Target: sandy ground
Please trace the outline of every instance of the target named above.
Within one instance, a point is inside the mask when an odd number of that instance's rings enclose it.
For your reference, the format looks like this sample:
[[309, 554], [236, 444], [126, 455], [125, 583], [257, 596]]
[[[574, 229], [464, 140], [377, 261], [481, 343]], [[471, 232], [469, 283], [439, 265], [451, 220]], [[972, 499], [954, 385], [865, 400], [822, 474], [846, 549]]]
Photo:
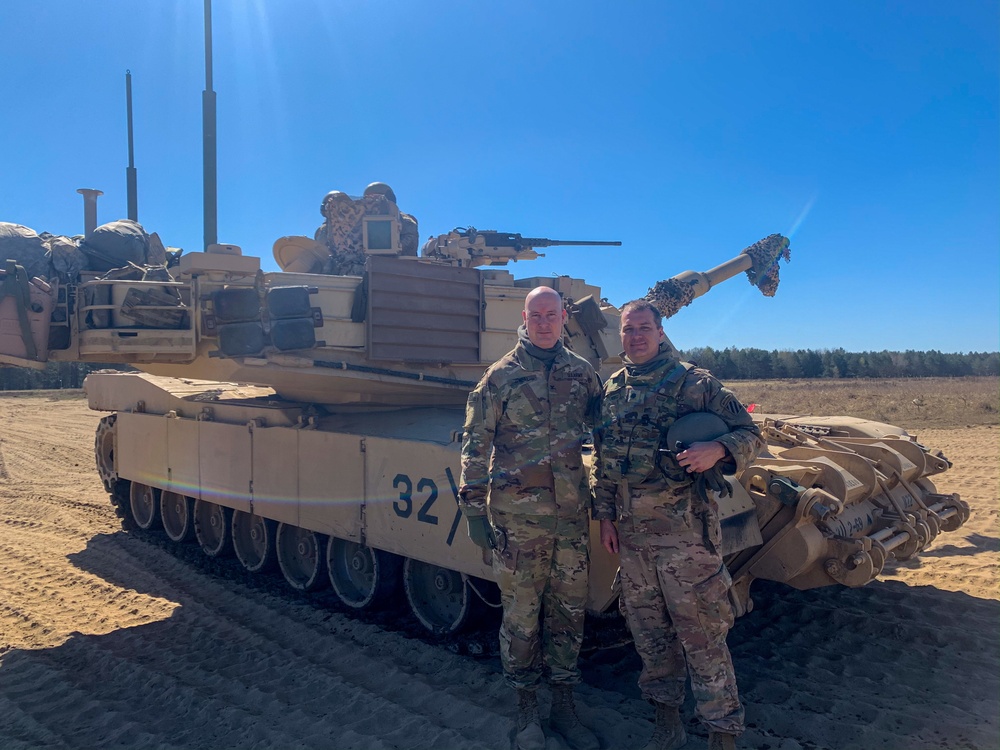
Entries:
[[[511, 748], [514, 710], [495, 656], [470, 656], [291, 594], [277, 581], [264, 585], [199, 564], [197, 547], [179, 554], [167, 543], [150, 542], [122, 531], [95, 472], [92, 451], [96, 415], [80, 400], [36, 394], [0, 397], [0, 748]], [[1000, 597], [998, 590], [1000, 449], [998, 428], [932, 429], [919, 434], [922, 444], [943, 450], [956, 467], [938, 481], [939, 490], [960, 493], [974, 509], [968, 525], [941, 537], [915, 561], [894, 566], [883, 579], [859, 590], [832, 588], [803, 592], [759, 582], [754, 587], [755, 610], [737, 623], [729, 638], [749, 723], [741, 748], [952, 748], [994, 750], [1000, 745]], [[579, 695], [585, 721], [595, 729], [605, 748], [641, 748], [651, 730], [651, 710], [635, 688], [638, 661], [630, 645], [588, 653]], [[685, 708], [692, 750], [707, 746], [689, 703]], [[557, 737], [549, 737], [548, 750], [564, 747]]]

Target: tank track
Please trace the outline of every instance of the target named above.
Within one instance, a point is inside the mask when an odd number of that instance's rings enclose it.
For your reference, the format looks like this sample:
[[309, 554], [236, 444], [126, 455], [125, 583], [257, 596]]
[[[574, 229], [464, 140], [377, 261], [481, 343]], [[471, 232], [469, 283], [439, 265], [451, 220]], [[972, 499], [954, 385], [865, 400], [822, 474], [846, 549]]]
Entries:
[[[318, 611], [332, 612], [446, 649], [452, 653], [479, 658], [499, 658], [499, 645], [497, 635], [499, 624], [499, 609], [490, 608], [475, 621], [457, 634], [435, 635], [425, 628], [402, 601], [380, 610], [359, 610], [344, 605], [334, 593], [328, 589], [304, 594], [291, 589], [277, 570], [251, 574], [233, 556], [207, 557], [196, 543], [174, 543], [160, 530], [144, 530], [139, 528], [132, 517], [129, 502], [129, 481], [117, 480], [110, 500], [125, 532], [168, 553], [175, 558], [208, 575], [301, 604], [306, 603]], [[617, 611], [598, 617], [588, 616], [582, 650], [584, 654], [631, 644], [631, 638], [623, 618]]]

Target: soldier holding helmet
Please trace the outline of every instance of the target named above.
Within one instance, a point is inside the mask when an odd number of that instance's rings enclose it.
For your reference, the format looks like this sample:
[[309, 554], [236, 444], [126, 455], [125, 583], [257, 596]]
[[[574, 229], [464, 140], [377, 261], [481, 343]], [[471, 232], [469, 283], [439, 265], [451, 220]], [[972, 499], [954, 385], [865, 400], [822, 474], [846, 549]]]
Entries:
[[[720, 555], [721, 535], [718, 506], [712, 494], [697, 490], [696, 475], [726, 466], [730, 472], [745, 469], [764, 445], [758, 429], [738, 399], [707, 371], [678, 361], [665, 338], [658, 309], [641, 299], [624, 305], [620, 330], [626, 365], [605, 382], [600, 426], [595, 435], [595, 496], [592, 517], [600, 521], [602, 545], [611, 553], [620, 553], [623, 606], [643, 668], [638, 681], [642, 694], [656, 706], [655, 730], [646, 750], [673, 750], [686, 744], [686, 734], [678, 712], [684, 698], [686, 675], [690, 675], [699, 719], [708, 727], [710, 750], [735, 749], [735, 738], [744, 730], [744, 711], [738, 696], [732, 659], [725, 640], [734, 618], [727, 594], [732, 581]], [[666, 431], [679, 417], [704, 411], [720, 417], [727, 431], [715, 439], [697, 442], [676, 454], [662, 452]]]

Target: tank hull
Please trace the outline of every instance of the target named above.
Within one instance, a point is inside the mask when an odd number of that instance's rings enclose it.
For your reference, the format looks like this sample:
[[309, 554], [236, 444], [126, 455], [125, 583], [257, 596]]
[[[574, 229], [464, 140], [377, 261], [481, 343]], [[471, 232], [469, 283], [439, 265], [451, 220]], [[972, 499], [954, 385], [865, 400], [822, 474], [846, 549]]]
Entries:
[[[112, 452], [113, 481], [139, 484], [238, 511], [450, 570], [488, 582], [494, 580], [489, 556], [471, 542], [458, 503], [461, 433], [464, 411], [457, 407], [359, 409], [316, 415], [314, 407], [282, 400], [266, 389], [231, 384], [125, 373], [91, 374], [84, 383], [91, 409], [116, 412], [114, 443], [98, 440], [98, 454]], [[607, 610], [618, 596], [613, 586], [617, 563], [599, 544], [597, 525], [593, 524], [591, 558], [595, 567], [587, 609], [595, 613]]]
[[[430, 600], [432, 630], [451, 630], [462, 626], [465, 617], [438, 616], [437, 588], [460, 587], [479, 592], [494, 581], [490, 557], [470, 541], [457, 499], [463, 410], [456, 406], [390, 407], [326, 406], [287, 401], [265, 387], [126, 373], [99, 373], [88, 376], [85, 386], [91, 408], [116, 413], [110, 437], [106, 423], [97, 433], [97, 462], [109, 491], [120, 496], [128, 491], [136, 517], [153, 519], [145, 506], [134, 507], [135, 497], [185, 498], [209, 518], [262, 519], [289, 534], [307, 534], [308, 545], [349, 551], [348, 561], [328, 560], [336, 589], [336, 571], [349, 564], [364, 570], [377, 553], [397, 561], [405, 582]], [[938, 495], [929, 477], [947, 468], [947, 462], [886, 425], [848, 418], [827, 418], [800, 425], [764, 416], [759, 418], [769, 449], [739, 477], [730, 477], [733, 496], [718, 498], [723, 529], [723, 551], [734, 582], [731, 598], [739, 615], [753, 609], [749, 585], [759, 577], [803, 589], [832, 585], [863, 586], [878, 576], [889, 558], [907, 559], [926, 547], [939, 532], [955, 529], [968, 518], [968, 507], [955, 495]], [[595, 614], [615, 610], [618, 559], [602, 549], [596, 522], [591, 527], [589, 611]], [[209, 533], [206, 553], [211, 554], [226, 541]], [[285, 574], [296, 588], [299, 578]]]

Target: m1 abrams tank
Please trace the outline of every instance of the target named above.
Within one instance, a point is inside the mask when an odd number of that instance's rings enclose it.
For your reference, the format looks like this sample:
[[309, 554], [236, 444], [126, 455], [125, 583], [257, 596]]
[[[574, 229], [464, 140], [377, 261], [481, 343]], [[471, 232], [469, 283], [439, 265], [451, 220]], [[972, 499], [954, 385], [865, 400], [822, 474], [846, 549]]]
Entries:
[[[601, 298], [600, 288], [571, 277], [515, 279], [503, 264], [538, 257], [534, 248], [567, 243], [470, 228], [435, 237], [417, 257], [401, 257], [397, 229], [375, 225], [398, 217], [382, 215], [365, 227], [366, 270], [361, 277], [308, 274], [328, 250], [307, 237], [281, 237], [272, 248], [282, 272], [264, 273], [258, 260], [229, 245], [183, 255], [176, 265], [127, 278], [85, 272], [69, 286], [27, 280], [12, 262], [4, 275], [9, 333], [0, 343], [0, 362], [36, 367], [48, 359], [131, 364], [141, 373], [91, 373], [84, 385], [91, 408], [105, 412], [96, 434], [96, 460], [101, 479], [127, 525], [161, 530], [176, 544], [194, 540], [210, 558], [233, 552], [248, 572], [277, 567], [294, 590], [307, 591], [327, 585], [351, 608], [378, 607], [399, 597], [400, 587], [418, 620], [434, 633], [456, 633], [480, 605], [497, 601], [488, 558], [468, 538], [457, 500], [463, 408], [468, 393], [487, 366], [513, 347], [525, 294], [538, 285], [552, 286], [563, 295], [569, 314], [564, 341], [606, 375], [618, 367], [618, 310]], [[878, 576], [888, 558], [907, 559], [923, 550], [939, 532], [957, 529], [969, 515], [959, 496], [939, 494], [930, 479], [951, 465], [895, 426], [849, 418], [756, 415], [769, 447], [747, 471], [730, 479], [733, 496], [720, 498], [725, 558], [733, 579], [732, 599], [739, 615], [751, 610], [750, 585], [758, 577], [805, 589], [831, 585], [862, 586]], [[722, 281], [744, 272], [767, 295], [777, 287], [777, 259], [788, 254], [786, 239], [774, 234], [706, 273], [686, 272], [653, 286], [648, 296], [667, 316]], [[589, 606], [593, 614], [615, 610], [617, 561], [602, 548], [594, 531]]]

